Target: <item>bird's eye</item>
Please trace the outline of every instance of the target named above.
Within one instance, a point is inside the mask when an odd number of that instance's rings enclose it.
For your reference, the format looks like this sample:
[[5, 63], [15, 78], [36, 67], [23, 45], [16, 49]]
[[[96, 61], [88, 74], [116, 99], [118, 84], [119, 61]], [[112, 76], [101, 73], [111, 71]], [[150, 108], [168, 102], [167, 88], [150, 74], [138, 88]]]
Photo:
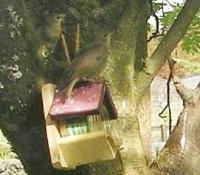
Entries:
[[61, 19], [61, 16], [59, 15], [55, 18], [60, 19]]

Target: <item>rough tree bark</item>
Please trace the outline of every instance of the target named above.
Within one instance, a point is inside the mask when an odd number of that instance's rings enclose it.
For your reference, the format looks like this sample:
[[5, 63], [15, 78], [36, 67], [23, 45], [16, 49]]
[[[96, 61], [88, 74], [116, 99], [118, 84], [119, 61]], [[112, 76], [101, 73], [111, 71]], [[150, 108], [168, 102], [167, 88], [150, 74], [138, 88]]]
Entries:
[[[129, 175], [138, 174], [150, 174], [146, 162], [141, 139], [136, 109], [144, 92], [148, 90], [150, 82], [169, 55], [179, 40], [181, 39], [195, 14], [200, 6], [200, 0], [188, 0], [176, 21], [168, 33], [144, 67], [143, 64], [147, 55], [147, 41], [146, 37], [147, 31], [147, 26], [146, 21], [148, 17], [148, 1], [144, 0], [122, 1], [124, 0], [106, 1], [102, 1], [90, 0], [86, 2], [81, 0], [74, 1], [72, 0], [66, 2], [65, 0], [56, 1], [50, 0], [1, 0], [0, 37], [1, 42], [0, 79], [1, 110], [0, 125], [7, 137], [8, 137], [23, 163], [28, 173], [32, 175], [55, 174], [96, 174], [106, 174], [104, 175], [123, 174]], [[63, 172], [53, 169], [47, 159], [47, 155], [46, 144], [44, 144], [45, 132], [42, 118], [41, 99], [39, 91], [37, 87], [37, 83], [42, 77], [43, 81], [56, 83], [63, 70], [63, 64], [59, 49], [46, 60], [42, 66], [38, 66], [36, 61], [34, 48], [37, 43], [35, 36], [38, 27], [42, 25], [47, 12], [66, 13], [65, 28], [70, 48], [70, 54], [73, 55], [73, 32], [78, 18], [81, 28], [81, 47], [95, 40], [102, 40], [105, 35], [112, 33], [108, 68], [105, 72], [105, 76], [112, 91], [112, 95], [119, 113], [123, 142], [123, 148], [120, 152], [121, 158], [111, 161], [90, 166], [82, 166], [73, 171]], [[69, 7], [79, 13], [71, 13]], [[123, 172], [117, 170], [123, 165]]]
[[158, 157], [153, 161], [152, 167], [156, 169], [155, 174], [161, 174], [160, 172], [165, 174], [188, 175], [194, 174], [195, 175], [199, 174], [200, 170], [199, 164], [200, 160], [199, 156], [200, 150], [199, 146], [200, 140], [199, 134], [200, 130], [199, 125], [200, 121], [199, 117], [200, 111], [200, 84], [193, 90], [185, 88], [176, 77], [174, 83], [174, 84], [181, 98], [182, 98], [184, 107], [178, 119], [177, 125], [176, 125], [165, 146], [162, 150]]

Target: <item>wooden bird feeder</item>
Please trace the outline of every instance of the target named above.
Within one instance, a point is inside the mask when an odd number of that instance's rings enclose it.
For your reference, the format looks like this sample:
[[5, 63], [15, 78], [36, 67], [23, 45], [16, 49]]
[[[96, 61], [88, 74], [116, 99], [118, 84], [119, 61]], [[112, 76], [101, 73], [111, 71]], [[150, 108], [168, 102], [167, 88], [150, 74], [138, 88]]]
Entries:
[[72, 95], [70, 98], [65, 99], [62, 92], [55, 92], [56, 85], [51, 84], [47, 84], [42, 87], [42, 96], [47, 137], [52, 166], [59, 169], [74, 169], [76, 166], [95, 162], [113, 159], [115, 158], [117, 152], [117, 148], [121, 143], [117, 139], [112, 137], [109, 128], [109, 121], [117, 118], [117, 114], [108, 90], [104, 82], [87, 82], [85, 83], [81, 83], [74, 87]]

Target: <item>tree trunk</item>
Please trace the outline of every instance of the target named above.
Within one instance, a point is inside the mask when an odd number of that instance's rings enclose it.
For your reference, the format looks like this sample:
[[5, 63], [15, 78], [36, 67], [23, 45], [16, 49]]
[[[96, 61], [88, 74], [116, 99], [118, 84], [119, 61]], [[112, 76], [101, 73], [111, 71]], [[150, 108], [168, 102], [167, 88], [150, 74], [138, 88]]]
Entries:
[[199, 116], [200, 112], [200, 85], [195, 90], [191, 91], [191, 90], [185, 88], [180, 82], [176, 82], [175, 86], [178, 92], [183, 100], [184, 104], [184, 108], [180, 115], [177, 123], [165, 146], [157, 158], [154, 162], [152, 166], [158, 171], [158, 174], [169, 174], [184, 175], [199, 174], [200, 170], [199, 164], [200, 162], [199, 153], [200, 153], [199, 142], [200, 144], [199, 134], [200, 130], [199, 126], [200, 122]]
[[[138, 120], [135, 114], [134, 86], [133, 82], [134, 72], [134, 60], [138, 57], [137, 65], [141, 64], [142, 60], [146, 54], [146, 22], [148, 10], [147, 5], [145, 1], [137, 0], [128, 3], [123, 1], [105, 2], [90, 1], [86, 3], [79, 1], [67, 3], [63, 1], [56, 2], [52, 1], [22, 1], [24, 0], [16, 1], [14, 0], [10, 1], [2, 0], [2, 15], [1, 42], [1, 54], [3, 58], [1, 61], [1, 73], [1, 82], [4, 87], [0, 89], [2, 94], [1, 104], [4, 110], [1, 116], [1, 126], [5, 134], [9, 139], [14, 147], [29, 174], [59, 174], [66, 173], [54, 170], [47, 159], [48, 155], [47, 144], [45, 141], [45, 133], [40, 93], [37, 87], [37, 83], [42, 77], [43, 81], [55, 83], [59, 78], [55, 76], [55, 71], [59, 76], [59, 72], [63, 71], [62, 67], [55, 67], [55, 60], [58, 60], [58, 54], [51, 55], [46, 64], [38, 67], [35, 52], [37, 29], [43, 22], [44, 16], [49, 12], [66, 13], [65, 25], [70, 53], [73, 55], [73, 40], [74, 28], [78, 22], [81, 27], [80, 39], [81, 47], [95, 40], [101, 40], [108, 34], [114, 32], [111, 36], [111, 44], [109, 49], [110, 55], [108, 67], [105, 72], [105, 76], [111, 89], [112, 95], [118, 110], [119, 118], [123, 125], [120, 129], [123, 130], [121, 137], [123, 138], [123, 148], [120, 152], [122, 164], [119, 156], [116, 160], [95, 165], [79, 167], [75, 170], [68, 173], [75, 174], [121, 174], [122, 165], [123, 163], [124, 174], [136, 174], [145, 171], [146, 164], [142, 144], [140, 137]], [[68, 11], [69, 7], [73, 8], [81, 14], [79, 21]], [[14, 77], [19, 70], [21, 77]], [[18, 69], [10, 68], [17, 65]], [[12, 88], [14, 84], [15, 88]]]

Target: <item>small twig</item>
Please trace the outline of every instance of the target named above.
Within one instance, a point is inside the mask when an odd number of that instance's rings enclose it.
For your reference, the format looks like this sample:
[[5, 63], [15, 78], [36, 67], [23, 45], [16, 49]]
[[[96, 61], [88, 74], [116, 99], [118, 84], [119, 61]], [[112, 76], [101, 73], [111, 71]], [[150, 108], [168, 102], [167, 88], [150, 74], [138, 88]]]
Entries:
[[174, 5], [170, 2], [168, 0], [164, 0], [172, 7], [175, 8], [177, 6], [175, 5]]
[[75, 35], [74, 44], [75, 52], [76, 54], [79, 50], [80, 48], [80, 24], [78, 23], [77, 22]]
[[61, 33], [61, 37], [62, 45], [64, 53], [65, 59], [67, 63], [68, 66], [70, 64], [70, 60], [69, 53], [67, 45], [66, 40], [64, 33]]
[[171, 112], [170, 97], [170, 84], [172, 76], [172, 75], [171, 71], [170, 74], [168, 78], [167, 85], [167, 102], [168, 106], [169, 118], [169, 133], [171, 133], [172, 129], [172, 119]]
[[[164, 7], [164, 0], [162, 0], [162, 18], [163, 20], [165, 16]], [[162, 30], [161, 34], [164, 35], [164, 30], [165, 32], [164, 25], [161, 30]]]
[[163, 112], [164, 113], [168, 106], [168, 104], [167, 104], [158, 115], [160, 116], [158, 117], [165, 118], [166, 118], [166, 116], [162, 116]]
[[151, 35], [147, 41], [148, 42], [149, 42], [154, 38], [161, 37], [159, 36], [164, 36], [164, 34], [163, 33], [159, 34], [156, 34], [152, 33], [152, 37]]
[[170, 73], [173, 79], [174, 76], [174, 66], [176, 62], [177, 61], [175, 61], [170, 57], [169, 59], [168, 57], [168, 62], [170, 70]]
[[170, 97], [170, 84], [172, 77], [173, 79], [174, 73], [174, 61], [170, 58], [169, 57], [168, 62], [170, 68], [170, 72], [167, 83], [167, 104], [163, 109], [158, 115], [162, 118], [164, 118], [166, 117], [161, 115], [165, 112], [165, 111], [168, 107], [169, 119], [169, 133], [173, 132], [172, 131], [172, 117], [171, 112]]
[[172, 131], [172, 116], [171, 112], [170, 97], [170, 84], [172, 77], [173, 79], [174, 73], [174, 64], [175, 62], [170, 58], [169, 57], [168, 62], [170, 70], [170, 72], [167, 83], [167, 101], [169, 113], [169, 133], [173, 132]]
[[157, 36], [161, 36], [163, 35], [159, 34], [159, 18], [156, 14], [153, 8], [153, 4], [152, 0], [149, 0], [150, 12], [150, 14], [154, 17], [156, 24], [156, 28], [155, 32], [152, 33], [152, 37], [151, 35], [150, 38], [146, 41], [150, 42], [153, 38], [159, 37]]

